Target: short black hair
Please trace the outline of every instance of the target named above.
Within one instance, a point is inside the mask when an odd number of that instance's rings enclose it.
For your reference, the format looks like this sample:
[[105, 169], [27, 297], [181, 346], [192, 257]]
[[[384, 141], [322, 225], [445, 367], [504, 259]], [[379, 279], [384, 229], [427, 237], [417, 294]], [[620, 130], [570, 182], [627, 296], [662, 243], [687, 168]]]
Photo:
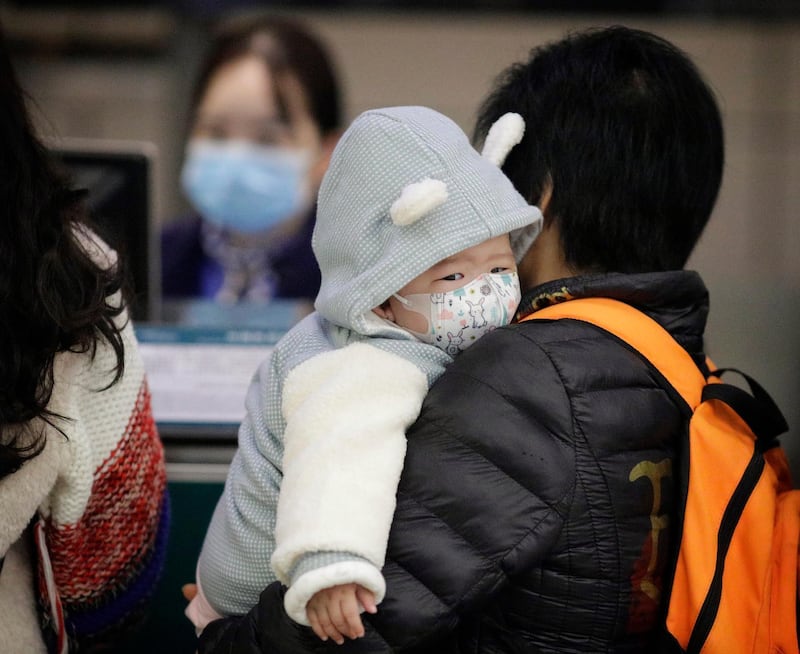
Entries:
[[481, 107], [475, 131], [476, 140], [481, 141], [495, 120], [508, 111], [520, 113], [527, 123], [523, 141], [510, 152], [503, 169], [526, 200], [537, 204], [550, 183], [553, 189], [544, 220], [557, 223], [567, 265], [578, 270], [633, 273], [683, 268], [710, 217], [721, 183], [724, 158], [724, 141], [721, 117], [714, 94], [688, 56], [671, 43], [651, 33], [620, 26], [578, 31], [559, 41], [533, 49], [527, 62], [514, 64], [501, 74], [495, 87]]
[[[196, 110], [212, 78], [219, 68], [232, 61], [251, 54], [259, 56], [273, 73], [290, 72], [298, 79], [307, 97], [310, 113], [324, 136], [340, 129], [342, 121], [342, 105], [340, 85], [332, 57], [319, 37], [301, 22], [285, 17], [264, 15], [248, 16], [224, 22], [213, 38], [210, 48], [201, 65], [192, 96], [192, 108]], [[279, 102], [283, 102], [282, 91], [278, 87], [276, 94]]]

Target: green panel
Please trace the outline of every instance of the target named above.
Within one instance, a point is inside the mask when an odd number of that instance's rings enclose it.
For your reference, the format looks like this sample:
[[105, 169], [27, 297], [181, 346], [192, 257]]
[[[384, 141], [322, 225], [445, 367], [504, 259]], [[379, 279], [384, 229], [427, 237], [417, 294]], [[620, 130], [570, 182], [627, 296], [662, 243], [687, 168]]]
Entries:
[[195, 639], [194, 628], [183, 613], [186, 603], [181, 592], [181, 585], [194, 581], [196, 563], [205, 533], [212, 514], [223, 488], [223, 483], [173, 481], [168, 484], [171, 503], [171, 525], [165, 570], [151, 608], [149, 617], [139, 633], [118, 650], [122, 654], [191, 654], [194, 650]]

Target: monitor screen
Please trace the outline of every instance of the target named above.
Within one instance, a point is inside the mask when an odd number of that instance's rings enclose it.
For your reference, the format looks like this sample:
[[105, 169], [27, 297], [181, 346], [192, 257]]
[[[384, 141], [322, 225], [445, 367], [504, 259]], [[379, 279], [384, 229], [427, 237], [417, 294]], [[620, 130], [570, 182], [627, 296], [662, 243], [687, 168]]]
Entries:
[[92, 222], [102, 238], [117, 251], [126, 266], [133, 290], [132, 314], [135, 321], [154, 321], [160, 318], [160, 265], [159, 244], [153, 212], [152, 176], [155, 159], [155, 145], [143, 142], [68, 139], [51, 144], [51, 150], [66, 168], [74, 188], [88, 190], [87, 204]]

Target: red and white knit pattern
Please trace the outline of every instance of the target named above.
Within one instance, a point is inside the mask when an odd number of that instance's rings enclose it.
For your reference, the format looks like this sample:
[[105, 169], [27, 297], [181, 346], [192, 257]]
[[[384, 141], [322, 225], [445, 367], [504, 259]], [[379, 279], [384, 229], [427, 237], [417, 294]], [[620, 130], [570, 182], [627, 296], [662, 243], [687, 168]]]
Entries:
[[58, 525], [53, 515], [47, 522], [47, 543], [53, 563], [55, 580], [63, 602], [72, 604], [93, 600], [100, 588], [124, 587], [140, 566], [155, 538], [165, 485], [163, 454], [152, 417], [149, 392], [142, 381], [127, 425], [119, 433], [119, 442], [93, 474], [92, 490], [83, 513], [77, 521]]
[[[65, 430], [71, 455], [54, 489], [45, 522], [45, 538], [47, 553], [40, 551], [40, 561], [49, 554], [54, 584], [67, 620], [79, 614], [102, 630], [114, 628], [117, 618], [112, 604], [124, 601], [124, 595], [153, 555], [161, 514], [166, 509], [164, 500], [166, 484], [164, 456], [152, 413], [149, 393], [131, 324], [122, 331], [126, 356], [124, 377], [107, 389], [115, 359], [112, 349], [103, 343], [98, 349], [92, 362], [84, 355], [68, 354], [64, 357], [83, 357], [78, 365], [66, 365], [70, 374], [64, 378], [60, 364], [56, 365], [56, 385], [59, 398], [70, 398], [62, 413], [73, 418]], [[47, 605], [55, 606], [45, 574], [48, 566], [40, 564], [40, 591]], [[57, 633], [63, 638], [63, 626], [55, 615], [51, 615]], [[152, 589], [140, 589], [135, 592], [150, 594]], [[130, 601], [134, 605], [140, 601], [138, 596]], [[108, 608], [108, 621], [102, 614]]]

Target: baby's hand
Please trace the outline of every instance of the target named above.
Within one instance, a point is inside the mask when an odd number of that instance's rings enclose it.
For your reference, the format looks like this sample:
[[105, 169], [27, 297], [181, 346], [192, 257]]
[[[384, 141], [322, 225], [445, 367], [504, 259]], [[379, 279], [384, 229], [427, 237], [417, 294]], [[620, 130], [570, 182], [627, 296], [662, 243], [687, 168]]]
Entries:
[[197, 585], [193, 583], [187, 583], [189, 584], [184, 584], [181, 588], [184, 598], [188, 601], [192, 601], [197, 594]]
[[359, 585], [354, 583], [349, 583], [328, 588], [318, 591], [309, 601], [306, 608], [308, 619], [315, 634], [325, 642], [329, 637], [338, 644], [343, 644], [345, 636], [355, 639], [363, 636], [365, 632], [360, 616], [360, 604], [369, 613], [376, 613], [377, 609], [373, 593]]

